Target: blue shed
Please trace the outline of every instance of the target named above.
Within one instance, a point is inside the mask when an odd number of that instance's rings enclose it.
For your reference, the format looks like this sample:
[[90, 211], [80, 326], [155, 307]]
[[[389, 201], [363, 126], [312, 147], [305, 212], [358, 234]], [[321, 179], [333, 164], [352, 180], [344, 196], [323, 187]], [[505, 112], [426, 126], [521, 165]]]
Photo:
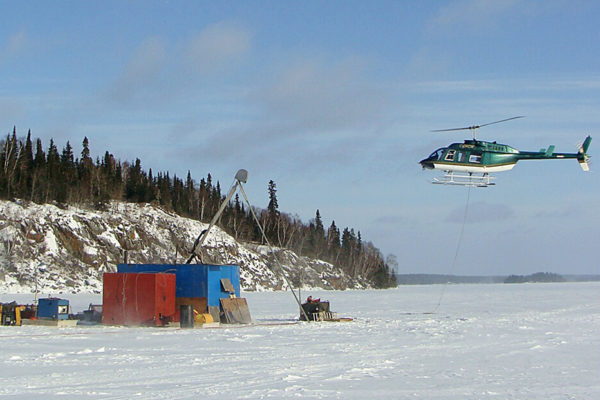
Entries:
[[[122, 273], [174, 273], [176, 276], [176, 297], [183, 298], [206, 298], [208, 306], [220, 306], [220, 298], [230, 298], [229, 290], [233, 289], [236, 297], [240, 297], [240, 279], [239, 266], [235, 265], [188, 264], [118, 264], [117, 268], [117, 272]], [[231, 287], [227, 288], [227, 281], [231, 282]]]
[[42, 318], [58, 320], [64, 320], [68, 319], [69, 315], [69, 301], [65, 299], [53, 298], [44, 298], [38, 300], [37, 318]]

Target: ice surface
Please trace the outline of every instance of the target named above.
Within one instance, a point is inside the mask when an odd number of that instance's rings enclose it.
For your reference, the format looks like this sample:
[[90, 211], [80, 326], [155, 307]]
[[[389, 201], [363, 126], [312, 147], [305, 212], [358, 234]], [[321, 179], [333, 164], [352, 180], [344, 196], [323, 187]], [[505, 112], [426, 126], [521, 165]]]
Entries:
[[[371, 399], [600, 399], [600, 283], [563, 283], [559, 284], [483, 285], [447, 285], [439, 310], [433, 313], [442, 289], [440, 285], [403, 287], [387, 291], [302, 292], [330, 300], [333, 310], [356, 319], [350, 323], [312, 323], [286, 324], [297, 318], [297, 308], [289, 292], [245, 293], [256, 325], [209, 330], [187, 330], [160, 328], [85, 327], [59, 329], [44, 327], [0, 327], [1, 352], [0, 397], [27, 398], [189, 399], [202, 398], [229, 399], [296, 398]], [[69, 297], [76, 311], [100, 300], [100, 296], [74, 295]], [[4, 295], [0, 296], [1, 301], [30, 300], [31, 295]]]

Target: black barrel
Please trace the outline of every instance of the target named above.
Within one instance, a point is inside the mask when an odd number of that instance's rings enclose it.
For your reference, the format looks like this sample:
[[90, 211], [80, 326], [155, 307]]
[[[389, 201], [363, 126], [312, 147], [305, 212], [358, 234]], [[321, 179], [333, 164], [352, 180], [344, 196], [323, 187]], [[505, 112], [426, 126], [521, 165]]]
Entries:
[[182, 304], [181, 306], [180, 304], [180, 327], [183, 328], [193, 328], [194, 326], [194, 317], [193, 306], [191, 305]]

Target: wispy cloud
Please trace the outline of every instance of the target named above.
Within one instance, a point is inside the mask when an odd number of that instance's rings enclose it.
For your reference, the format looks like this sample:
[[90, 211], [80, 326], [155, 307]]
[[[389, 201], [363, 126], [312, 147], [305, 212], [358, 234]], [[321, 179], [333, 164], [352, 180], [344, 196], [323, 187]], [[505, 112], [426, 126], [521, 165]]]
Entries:
[[145, 104], [152, 101], [165, 102], [169, 99], [175, 101], [189, 100], [192, 93], [198, 93], [201, 86], [206, 86], [215, 76], [227, 74], [233, 66], [239, 66], [239, 62], [251, 49], [252, 35], [248, 30], [230, 23], [222, 22], [208, 26], [195, 36], [180, 42], [170, 42], [160, 37], [149, 37], [138, 46], [124, 65], [120, 73], [110, 85], [108, 96], [113, 102], [130, 105], [141, 99]]
[[242, 57], [250, 52], [252, 45], [252, 35], [249, 30], [235, 24], [228, 22], [220, 22], [220, 23], [209, 25], [197, 35], [190, 39], [185, 49], [185, 58], [186, 68], [197, 73], [212, 73], [240, 60]]
[[510, 11], [516, 9], [519, 4], [523, 0], [502, 0], [490, 1], [468, 0], [460, 0], [441, 7], [437, 14], [430, 22], [427, 27], [429, 32], [442, 32], [446, 33], [464, 30], [474, 30], [484, 29], [489, 30], [491, 26], [495, 26], [497, 20], [502, 17], [508, 15]]
[[23, 29], [11, 35], [6, 42], [4, 49], [4, 53], [10, 56], [13, 56], [22, 52], [26, 49], [29, 41], [27, 33]]
[[286, 64], [270, 78], [262, 81], [244, 100], [247, 109], [255, 110], [245, 120], [218, 130], [210, 137], [197, 145], [189, 154], [204, 154], [211, 159], [222, 161], [234, 159], [239, 162], [244, 159], [267, 162], [294, 170], [309, 173], [344, 164], [358, 157], [364, 157], [374, 140], [373, 136], [390, 104], [388, 90], [378, 86], [368, 79], [368, 62], [351, 58], [343, 61], [328, 62], [323, 58], [311, 58], [303, 57]]
[[329, 63], [325, 60], [317, 58], [297, 60], [284, 68], [254, 94], [254, 99], [263, 106], [266, 115], [272, 120], [284, 121], [288, 131], [294, 131], [304, 133], [320, 133], [348, 128], [363, 128], [371, 124], [385, 106], [388, 99], [385, 89], [374, 86], [367, 78], [367, 62], [359, 59], [350, 59]]
[[406, 84], [405, 87], [411, 90], [432, 93], [446, 93], [489, 92], [510, 92], [517, 88], [521, 91], [574, 91], [596, 90], [600, 88], [600, 77], [596, 76], [591, 76], [586, 79], [565, 79], [558, 76], [553, 78], [538, 79], [530, 78], [499, 79], [487, 80], [483, 79], [479, 80], [429, 80]]
[[467, 41], [478, 41], [483, 37], [502, 29], [504, 21], [517, 13], [521, 14], [524, 7], [520, 4], [523, 0], [504, 0], [490, 1], [468, 0], [456, 0], [448, 3], [441, 7], [437, 11], [424, 25], [420, 42], [420, 47], [412, 54], [405, 67], [405, 75], [410, 78], [417, 79], [424, 77], [443, 77], [452, 72], [457, 63], [457, 58], [473, 57], [473, 54], [456, 54], [456, 46], [452, 43], [466, 36]]
[[154, 37], [146, 40], [139, 46], [130, 58], [121, 73], [112, 86], [109, 93], [110, 98], [119, 103], [126, 103], [137, 97], [144, 92], [148, 94], [148, 88], [154, 86], [158, 80], [166, 60], [166, 44], [162, 39]]

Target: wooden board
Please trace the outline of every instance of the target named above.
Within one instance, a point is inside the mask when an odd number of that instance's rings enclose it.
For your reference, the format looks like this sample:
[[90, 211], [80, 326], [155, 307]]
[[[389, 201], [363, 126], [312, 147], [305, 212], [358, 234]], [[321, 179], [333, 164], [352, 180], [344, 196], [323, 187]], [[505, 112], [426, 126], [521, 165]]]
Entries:
[[245, 298], [221, 298], [220, 301], [224, 316], [224, 323], [238, 323], [247, 324], [251, 323], [251, 318], [248, 306]]
[[232, 294], [235, 294], [235, 291], [231, 282], [228, 278], [223, 278], [220, 280], [223, 290], [226, 292], [228, 292]]

